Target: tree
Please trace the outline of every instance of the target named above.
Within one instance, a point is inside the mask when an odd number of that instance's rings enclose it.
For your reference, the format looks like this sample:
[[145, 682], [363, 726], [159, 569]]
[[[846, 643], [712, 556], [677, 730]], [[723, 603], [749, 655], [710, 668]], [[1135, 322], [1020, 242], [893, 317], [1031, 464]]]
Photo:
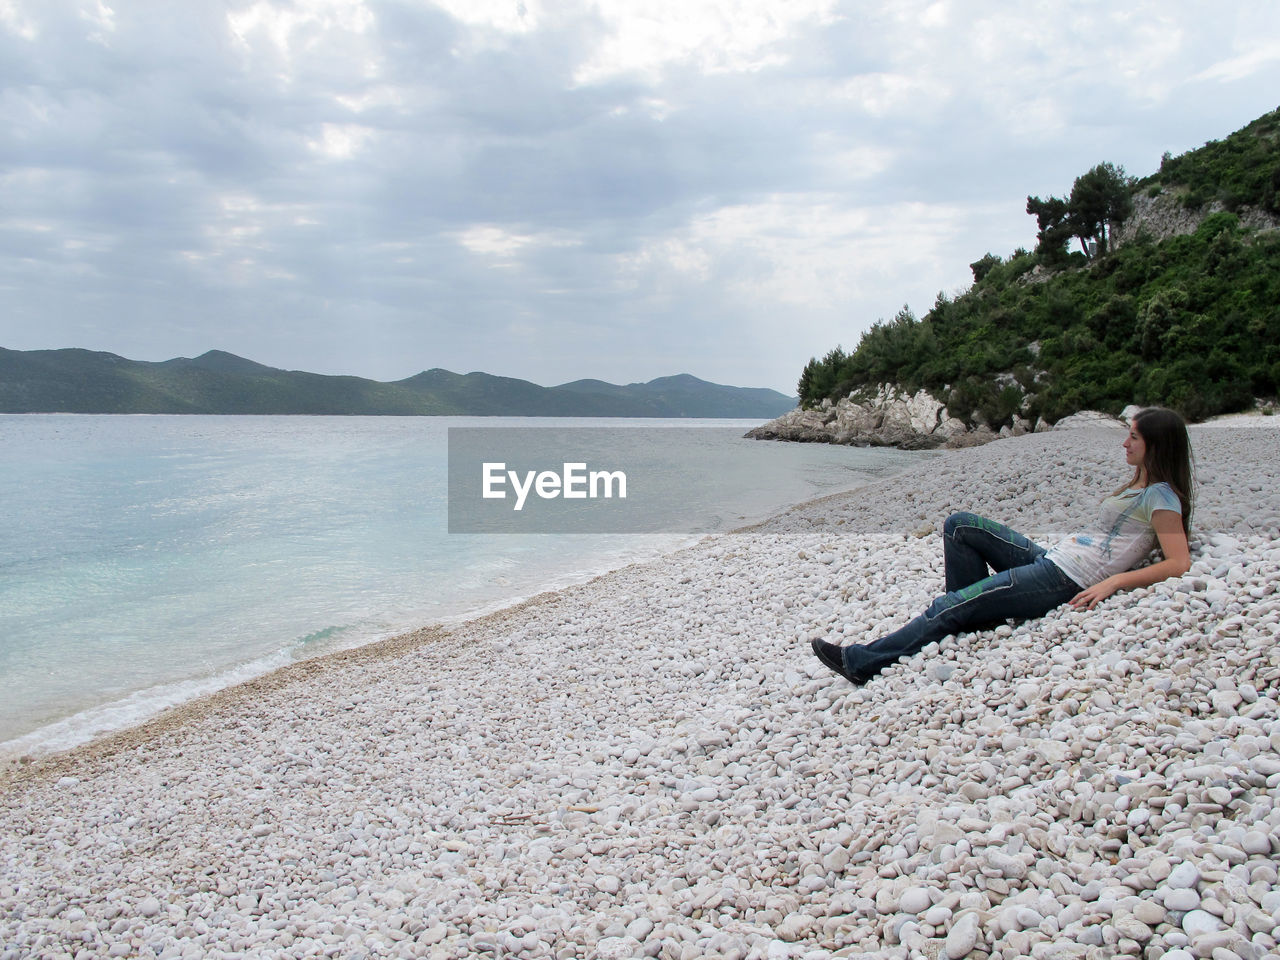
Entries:
[[989, 274], [991, 270], [1000, 265], [1002, 262], [1001, 258], [988, 252], [977, 261], [970, 264], [970, 268], [973, 275], [975, 284], [980, 282]]
[[1027, 213], [1037, 217], [1038, 229], [1037, 252], [1046, 263], [1062, 263], [1066, 258], [1066, 247], [1072, 237], [1079, 239], [1084, 255], [1088, 258], [1105, 254], [1109, 247], [1111, 226], [1120, 224], [1132, 214], [1133, 206], [1131, 194], [1134, 181], [1126, 176], [1122, 167], [1103, 162], [1075, 180], [1071, 193], [1067, 199], [1050, 196], [1044, 200], [1030, 195], [1027, 200]]
[[1038, 229], [1036, 253], [1047, 263], [1060, 263], [1066, 259], [1066, 246], [1071, 234], [1068, 222], [1068, 205], [1066, 200], [1051, 196], [1044, 200], [1030, 195], [1027, 199], [1026, 213], [1037, 217]]
[[1111, 225], [1120, 224], [1132, 214], [1133, 206], [1131, 195], [1132, 181], [1126, 176], [1122, 167], [1103, 162], [1075, 180], [1071, 194], [1067, 202], [1067, 225], [1072, 235], [1079, 239], [1086, 257], [1101, 256], [1107, 252]]

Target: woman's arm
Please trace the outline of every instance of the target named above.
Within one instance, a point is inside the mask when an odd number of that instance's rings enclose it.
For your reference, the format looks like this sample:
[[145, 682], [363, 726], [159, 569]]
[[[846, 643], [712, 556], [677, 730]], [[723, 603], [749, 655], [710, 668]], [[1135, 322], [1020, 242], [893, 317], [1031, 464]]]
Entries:
[[1148, 566], [1113, 575], [1079, 593], [1068, 602], [1074, 607], [1091, 609], [1098, 603], [1120, 590], [1133, 589], [1151, 585], [1172, 577], [1180, 577], [1190, 569], [1189, 545], [1182, 524], [1180, 514], [1172, 510], [1157, 510], [1152, 512], [1152, 525], [1156, 533], [1164, 559]]

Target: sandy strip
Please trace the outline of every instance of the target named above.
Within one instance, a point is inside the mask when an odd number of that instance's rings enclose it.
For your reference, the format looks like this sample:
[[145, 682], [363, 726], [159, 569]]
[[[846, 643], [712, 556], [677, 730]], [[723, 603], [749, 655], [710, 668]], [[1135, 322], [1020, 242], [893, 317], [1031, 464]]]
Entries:
[[810, 635], [869, 639], [913, 616], [942, 585], [936, 529], [949, 511], [972, 508], [1047, 541], [1087, 520], [1126, 473], [1114, 430], [1040, 434], [949, 453], [909, 473], [799, 508], [771, 521], [457, 627], [432, 629], [285, 668], [64, 756], [13, 767], [0, 803], [0, 956], [546, 957], [1109, 956], [1120, 954], [1275, 957], [1280, 930], [1280, 727], [1275, 714], [1279, 694], [1280, 432], [1260, 416], [1247, 428], [1196, 428], [1201, 493], [1190, 575], [1080, 611], [948, 640], [858, 690], [830, 674], [807, 651]]

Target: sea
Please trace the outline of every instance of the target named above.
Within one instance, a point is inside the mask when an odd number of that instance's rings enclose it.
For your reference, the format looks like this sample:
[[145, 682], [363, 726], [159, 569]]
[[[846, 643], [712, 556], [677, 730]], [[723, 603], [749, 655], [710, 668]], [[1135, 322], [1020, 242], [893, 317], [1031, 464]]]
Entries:
[[712, 456], [723, 506], [711, 532], [762, 520], [791, 504], [846, 490], [905, 468], [926, 454], [814, 444], [769, 443], [741, 437], [759, 421], [506, 418], [232, 416], [113, 416], [0, 414], [0, 757], [63, 750], [138, 723], [165, 709], [302, 659], [383, 639], [419, 627], [471, 618], [678, 548], [708, 529], [654, 533], [449, 534], [448, 514], [449, 430], [499, 427], [570, 431], [587, 428], [623, 446], [638, 428], [670, 430], [673, 443], [696, 443], [699, 457], [667, 459], [656, 482], [678, 499]]

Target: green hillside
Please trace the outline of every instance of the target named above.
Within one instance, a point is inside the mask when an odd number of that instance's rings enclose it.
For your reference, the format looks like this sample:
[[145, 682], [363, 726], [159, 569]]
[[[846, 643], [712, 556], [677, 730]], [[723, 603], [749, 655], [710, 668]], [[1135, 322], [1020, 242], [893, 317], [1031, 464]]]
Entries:
[[[1020, 250], [1005, 259], [988, 254], [971, 265], [976, 282], [967, 292], [950, 300], [943, 295], [921, 319], [906, 310], [867, 331], [852, 354], [836, 348], [805, 366], [798, 386], [802, 404], [811, 405], [884, 383], [928, 389], [962, 419], [982, 418], [997, 429], [1016, 416], [1053, 421], [1084, 408], [1116, 413], [1130, 403], [1169, 405], [1193, 420], [1250, 407], [1256, 398], [1275, 398], [1280, 384], [1280, 232], [1275, 229], [1280, 172], [1280, 113], [1270, 113], [1227, 138], [1177, 158], [1165, 157], [1159, 172], [1138, 182], [1106, 163], [1080, 177], [1068, 198], [1028, 198], [1027, 211], [1037, 216], [1040, 242], [1034, 252]], [[1118, 186], [1123, 194], [1108, 209], [1134, 210], [1122, 243], [1114, 240], [1121, 221], [1099, 223], [1095, 212], [1107, 187]], [[1168, 221], [1193, 213], [1194, 232], [1171, 236]]]
[[[777, 392], [712, 384], [687, 375], [622, 386], [591, 380], [547, 388], [522, 380], [479, 373], [458, 374], [436, 368], [394, 383], [277, 369], [221, 351], [211, 351], [193, 359], [179, 358], [156, 363], [130, 360], [113, 354], [79, 349], [18, 351], [0, 348], [0, 413], [215, 414], [595, 416], [614, 417], [734, 417], [770, 419], [794, 407], [794, 399]], [[677, 382], [681, 389], [673, 391], [669, 383]]]

